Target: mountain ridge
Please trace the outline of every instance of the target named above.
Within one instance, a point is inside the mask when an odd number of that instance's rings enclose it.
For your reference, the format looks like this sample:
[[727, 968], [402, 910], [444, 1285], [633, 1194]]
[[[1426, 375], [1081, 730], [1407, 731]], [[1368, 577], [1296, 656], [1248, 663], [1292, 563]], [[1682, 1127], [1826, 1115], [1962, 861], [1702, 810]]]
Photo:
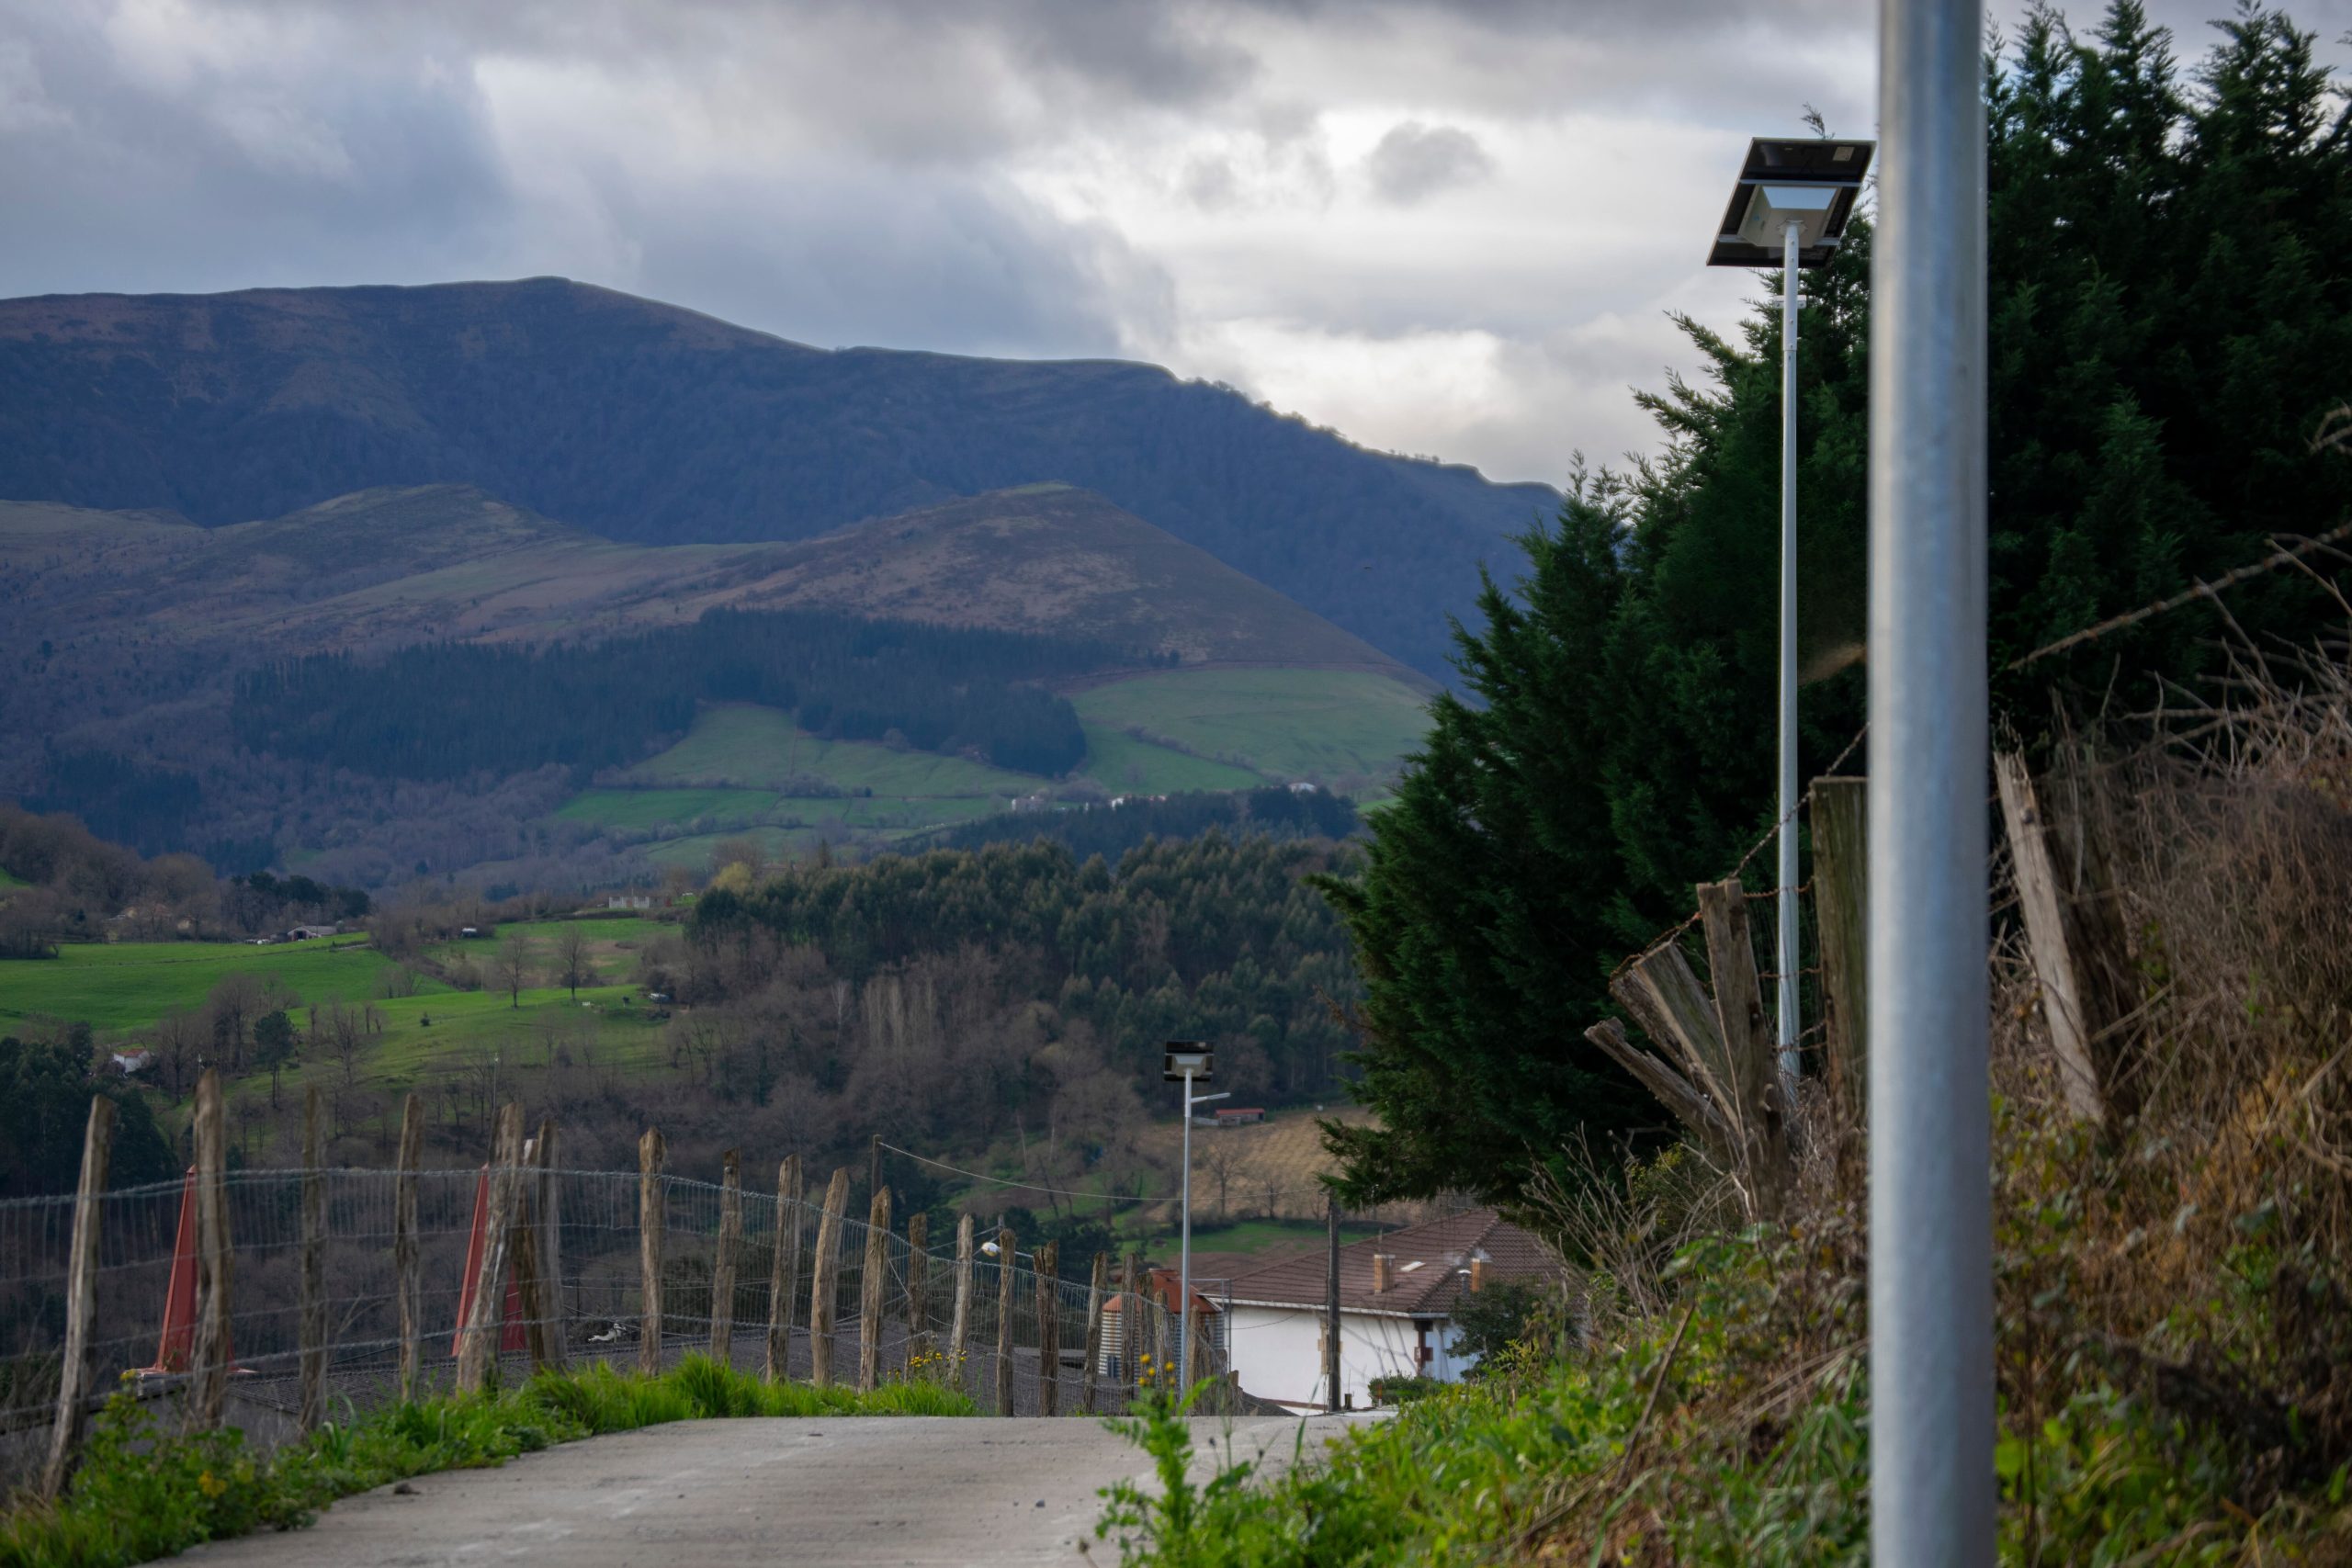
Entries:
[[811, 538], [849, 524], [1035, 482], [1060, 481], [1090, 490], [1430, 675], [1446, 673], [1447, 616], [1471, 608], [1481, 562], [1509, 555], [1507, 537], [1557, 503], [1548, 486], [1490, 484], [1474, 471], [1371, 452], [1220, 388], [1118, 360], [1012, 361], [878, 348], [821, 349], [656, 301], [556, 278], [406, 287], [253, 290], [214, 295], [51, 295], [0, 302], [0, 495], [107, 510], [172, 510], [207, 526], [286, 514], [341, 494], [391, 486], [460, 482], [604, 537], [644, 544], [732, 544]]

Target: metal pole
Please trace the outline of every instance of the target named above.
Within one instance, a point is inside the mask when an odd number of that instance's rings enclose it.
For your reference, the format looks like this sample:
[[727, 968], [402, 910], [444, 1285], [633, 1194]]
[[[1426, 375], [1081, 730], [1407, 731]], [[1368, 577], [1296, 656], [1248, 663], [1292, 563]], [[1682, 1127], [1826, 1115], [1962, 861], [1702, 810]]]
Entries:
[[1872, 288], [1870, 496], [1870, 1046], [1871, 1509], [1874, 1562], [1908, 1568], [1975, 1568], [1994, 1562], [1996, 1513], [1987, 989], [1986, 308], [1982, 0], [1881, 0], [1883, 160]]
[[1189, 1387], [1189, 1360], [1190, 1335], [1185, 1331], [1190, 1318], [1190, 1236], [1192, 1167], [1191, 1149], [1193, 1106], [1193, 1074], [1188, 1070], [1182, 1077], [1183, 1100], [1182, 1162], [1180, 1261], [1180, 1292], [1178, 1306], [1178, 1390], [1180, 1394]]
[[1777, 935], [1777, 1029], [1785, 1107], [1792, 1112], [1800, 1070], [1798, 1051], [1797, 914], [1798, 838], [1794, 819], [1797, 799], [1797, 537], [1796, 534], [1800, 223], [1792, 219], [1785, 225], [1784, 241], [1781, 603], [1780, 613]]

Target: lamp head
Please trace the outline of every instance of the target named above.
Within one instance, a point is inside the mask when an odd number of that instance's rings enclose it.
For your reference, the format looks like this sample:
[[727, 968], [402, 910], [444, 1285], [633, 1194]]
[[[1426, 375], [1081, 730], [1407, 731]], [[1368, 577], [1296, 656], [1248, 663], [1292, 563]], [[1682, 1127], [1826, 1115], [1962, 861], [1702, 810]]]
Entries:
[[1769, 266], [1781, 264], [1787, 226], [1793, 221], [1798, 227], [1800, 267], [1825, 265], [1840, 243], [1876, 144], [1859, 140], [1753, 140], [1706, 264], [1712, 266]]
[[1213, 1075], [1213, 1053], [1206, 1043], [1195, 1041], [1171, 1041], [1165, 1043], [1163, 1058], [1163, 1077], [1167, 1082], [1182, 1082], [1188, 1077], [1196, 1082], [1209, 1082]]

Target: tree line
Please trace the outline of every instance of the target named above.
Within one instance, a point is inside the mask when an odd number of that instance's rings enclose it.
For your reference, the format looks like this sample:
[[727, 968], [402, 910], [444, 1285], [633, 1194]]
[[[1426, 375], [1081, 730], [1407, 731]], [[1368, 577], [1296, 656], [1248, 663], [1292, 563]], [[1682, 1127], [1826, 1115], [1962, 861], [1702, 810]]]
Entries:
[[[1773, 819], [1781, 361], [1779, 310], [1753, 310], [1735, 340], [1684, 322], [1707, 374], [1641, 398], [1668, 436], [1663, 456], [1620, 472], [1579, 472], [1557, 520], [1524, 536], [1524, 574], [1509, 587], [1490, 580], [1454, 654], [1464, 693], [1439, 698], [1423, 755], [1375, 820], [1362, 875], [1329, 884], [1351, 927], [1367, 986], [1362, 1094], [1383, 1114], [1385, 1135], [1333, 1132], [1356, 1200], [1414, 1195], [1464, 1183], [1505, 1199], [1521, 1190], [1535, 1156], [1586, 1138], [1601, 1151], [1660, 1134], [1658, 1107], [1581, 1038], [1612, 1007], [1604, 985], [1612, 966], [1689, 913], [1693, 882], [1724, 876]], [[2224, 648], [2303, 647], [2340, 613], [2341, 563], [2268, 575], [2209, 604], [2145, 621], [2019, 670], [2011, 663], [2034, 649], [2267, 555], [2274, 533], [2319, 534], [2352, 504], [2352, 461], [2312, 444], [2352, 381], [2352, 119], [2304, 34], [2274, 10], [2242, 8], [2190, 72], [2136, 4], [2114, 3], [2089, 37], [2037, 10], [1988, 69], [1991, 347], [1990, 673], [2000, 719], [2030, 743], [2062, 709], [2154, 705], [2222, 670]], [[1799, 386], [1802, 770], [1819, 773], [1852, 741], [1863, 717], [1870, 231], [1860, 223], [1830, 265], [1808, 276]], [[1842, 766], [1866, 772], [1866, 745]]]
[[712, 611], [688, 625], [596, 642], [520, 648], [450, 642], [408, 647], [375, 661], [335, 652], [276, 662], [240, 676], [231, 706], [231, 727], [243, 748], [380, 775], [437, 781], [560, 764], [581, 774], [636, 761], [685, 732], [700, 701], [740, 701], [790, 710], [801, 727], [823, 738], [899, 741], [919, 750], [976, 754], [1002, 768], [1057, 777], [1084, 760], [1085, 736], [1071, 705], [1035, 682], [1159, 659], [1103, 642], [797, 611]]

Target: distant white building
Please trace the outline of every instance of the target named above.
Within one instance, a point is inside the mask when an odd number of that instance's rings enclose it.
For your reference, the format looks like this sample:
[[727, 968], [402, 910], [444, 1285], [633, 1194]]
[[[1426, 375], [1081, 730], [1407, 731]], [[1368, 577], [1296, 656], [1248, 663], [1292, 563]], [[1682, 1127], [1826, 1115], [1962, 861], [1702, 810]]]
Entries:
[[[1367, 1408], [1374, 1379], [1420, 1376], [1458, 1382], [1476, 1363], [1476, 1356], [1453, 1354], [1454, 1314], [1467, 1296], [1494, 1280], [1541, 1278], [1566, 1283], [1569, 1273], [1532, 1235], [1487, 1208], [1351, 1244], [1340, 1248], [1340, 1388], [1342, 1402]], [[1318, 1251], [1277, 1262], [1230, 1280], [1227, 1334], [1232, 1367], [1244, 1392], [1273, 1403], [1317, 1409], [1325, 1404], [1324, 1353], [1329, 1254]]]
[[608, 896], [606, 908], [617, 910], [649, 910], [652, 906], [652, 898], [647, 895], [634, 895], [616, 894]]

